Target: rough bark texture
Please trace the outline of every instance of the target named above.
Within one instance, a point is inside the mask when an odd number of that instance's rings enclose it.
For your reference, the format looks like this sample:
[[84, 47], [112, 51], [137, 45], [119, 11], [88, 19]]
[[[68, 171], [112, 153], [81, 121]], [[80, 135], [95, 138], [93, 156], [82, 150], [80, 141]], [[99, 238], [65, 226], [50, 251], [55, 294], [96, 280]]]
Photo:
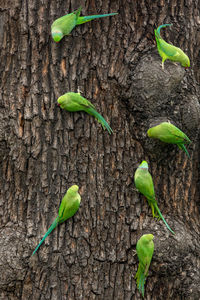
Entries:
[[[155, 234], [155, 250], [145, 290], [145, 299], [199, 299], [200, 258], [199, 177], [199, 130], [200, 108], [199, 102], [200, 56], [200, 16], [198, 0], [175, 1], [127, 0], [84, 1], [54, 0], [49, 1], [25, 0], [0, 0], [0, 117], [0, 189], [0, 234], [0, 299], [50, 299], [54, 300], [67, 299], [115, 299], [119, 300], [140, 299], [134, 278], [138, 263], [135, 253], [136, 242], [143, 233]], [[161, 221], [152, 219], [151, 211], [144, 197], [135, 191], [133, 180], [135, 169], [144, 158], [149, 162], [160, 209], [169, 224], [176, 234], [172, 236]], [[58, 44], [54, 43], [50, 35], [50, 24], [57, 18], [79, 7], [83, 6], [82, 15], [119, 12], [118, 16], [95, 21], [78, 26]], [[68, 187], [78, 183], [82, 197], [81, 207], [75, 216], [60, 226], [48, 237], [35, 256], [31, 258], [32, 252], [57, 214], [60, 201]], [[97, 109], [111, 125], [113, 132], [111, 136], [90, 116], [84, 113], [67, 113], [56, 106], [56, 98], [68, 91], [77, 92], [78, 87], [82, 94], [96, 105]], [[149, 126], [156, 124], [161, 120], [170, 120], [185, 132], [193, 142], [188, 149], [191, 155], [191, 161], [175, 146], [148, 139], [146, 133]], [[186, 72], [180, 65], [176, 66], [169, 61], [165, 62], [165, 70], [161, 70], [161, 59], [157, 53], [153, 29], [163, 23], [173, 23], [173, 27], [162, 30], [162, 35], [166, 40], [183, 49], [190, 57], [192, 66]]]

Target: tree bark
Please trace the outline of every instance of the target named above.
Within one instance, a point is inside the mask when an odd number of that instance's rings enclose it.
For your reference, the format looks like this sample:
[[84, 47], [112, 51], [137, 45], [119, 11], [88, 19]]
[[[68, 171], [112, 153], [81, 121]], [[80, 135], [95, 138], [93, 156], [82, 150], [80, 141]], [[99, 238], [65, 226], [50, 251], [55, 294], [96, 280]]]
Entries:
[[[199, 177], [200, 164], [199, 133], [200, 107], [199, 103], [200, 55], [200, 13], [198, 0], [140, 1], [108, 1], [74, 1], [66, 0], [48, 1], [0, 0], [0, 114], [1, 118], [0, 125], [0, 204], [1, 208], [0, 229], [1, 236], [0, 243], [0, 299], [44, 300], [77, 299], [113, 299], [118, 300], [143, 299], [137, 290], [134, 277], [139, 262], [135, 254], [136, 242], [145, 232], [154, 234], [155, 249], [145, 289], [145, 299], [199, 299], [200, 258]], [[148, 161], [154, 182], [159, 208], [176, 235], [172, 236], [167, 230], [163, 222], [154, 220], [145, 198], [135, 190], [133, 179], [138, 164], [144, 159]], [[83, 15], [119, 12], [117, 16], [97, 20], [78, 26], [58, 44], [54, 43], [50, 34], [50, 26], [55, 19], [78, 8], [81, 4]], [[56, 216], [62, 196], [72, 184], [78, 184], [82, 198], [81, 207], [75, 216], [55, 229], [31, 259], [32, 252]], [[78, 92], [92, 102], [113, 128], [113, 135], [109, 135], [94, 118], [84, 113], [69, 113], [57, 107], [56, 98], [69, 91]], [[146, 133], [149, 127], [163, 120], [169, 120], [186, 133], [193, 142], [188, 148], [191, 160], [176, 145], [169, 145], [148, 138]], [[164, 72], [161, 67], [161, 59], [157, 52], [153, 30], [162, 23], [173, 23], [173, 27], [162, 30], [161, 34], [165, 40], [181, 48], [191, 59], [191, 68], [187, 70], [166, 60]]]

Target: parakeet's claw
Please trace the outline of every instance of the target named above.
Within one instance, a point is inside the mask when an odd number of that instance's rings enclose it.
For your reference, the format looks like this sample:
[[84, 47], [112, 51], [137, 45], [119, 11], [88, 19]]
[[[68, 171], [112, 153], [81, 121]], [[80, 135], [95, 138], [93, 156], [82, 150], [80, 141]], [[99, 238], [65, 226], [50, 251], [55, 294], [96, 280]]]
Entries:
[[79, 96], [82, 92], [78, 86], [78, 89], [77, 89]]
[[162, 70], [164, 70], [164, 62], [162, 62]]
[[133, 250], [133, 257], [137, 254], [136, 250]]
[[155, 208], [153, 204], [150, 204], [152, 211], [153, 218], [157, 218], [159, 221], [160, 217], [157, 212], [157, 210], [155, 213]]
[[151, 209], [152, 209], [152, 213], [153, 217], [155, 217], [155, 213], [153, 204], [150, 203]]

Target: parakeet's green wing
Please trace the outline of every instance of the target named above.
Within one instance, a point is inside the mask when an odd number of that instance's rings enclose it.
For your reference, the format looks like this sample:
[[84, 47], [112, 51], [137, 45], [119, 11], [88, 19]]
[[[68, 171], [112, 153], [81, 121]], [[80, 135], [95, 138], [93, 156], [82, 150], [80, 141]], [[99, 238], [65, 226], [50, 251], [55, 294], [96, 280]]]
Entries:
[[76, 94], [76, 97], [73, 97], [73, 102], [78, 102], [76, 103], [83, 106], [83, 108], [86, 108], [91, 107], [95, 109], [95, 106], [88, 100], [80, 95]]
[[66, 204], [67, 206], [67, 201], [66, 201], [63, 199], [60, 205], [58, 214], [59, 218], [59, 224], [65, 221], [64, 218], [64, 213]]
[[[144, 170], [138, 170], [138, 174], [135, 181], [136, 185], [136, 187], [145, 197], [151, 201], [155, 200], [155, 194], [153, 182], [151, 175], [148, 171]], [[145, 185], [142, 183], [145, 182]]]
[[52, 27], [56, 26], [55, 27], [62, 25], [63, 23], [66, 19], [66, 17], [70, 19], [72, 16], [73, 18], [73, 13], [69, 13], [71, 14], [68, 14], [57, 19], [52, 23]]
[[137, 251], [138, 258], [141, 265], [141, 267], [144, 273], [145, 271], [150, 264], [147, 254], [146, 256], [144, 253], [145, 252]]
[[52, 26], [51, 27], [53, 33], [56, 30], [61, 30], [63, 34], [64, 35], [68, 35], [73, 29], [76, 26], [77, 20], [80, 14], [81, 6], [79, 9], [71, 13], [59, 18], [53, 22]]
[[74, 197], [76, 198], [69, 199], [67, 195], [65, 196], [66, 198], [62, 200], [61, 204], [59, 208], [59, 212], [58, 213], [59, 219], [58, 223], [60, 224], [74, 215], [78, 209], [80, 205], [80, 197], [78, 194]]
[[190, 139], [180, 130], [176, 127], [174, 126], [170, 126], [168, 129], [170, 133], [171, 134], [178, 138], [184, 143], [191, 143]]
[[166, 55], [170, 57], [174, 57], [174, 59], [178, 59], [176, 58], [180, 57], [180, 53], [179, 52], [175, 46], [171, 45], [163, 40], [164, 39], [160, 38], [156, 41], [159, 43], [160, 50], [166, 54]]
[[72, 16], [72, 17], [76, 16], [76, 22], [77, 20], [80, 15], [82, 8], [80, 5], [79, 9], [76, 10], [69, 14], [67, 14], [60, 18], [55, 21], [55, 22], [59, 20], [63, 20], [62, 21], [66, 19], [66, 17]]
[[77, 96], [76, 100], [74, 97], [73, 101], [77, 101], [78, 102], [81, 107], [82, 105], [83, 110], [90, 114], [90, 115], [94, 116], [103, 127], [104, 129], [106, 128], [111, 135], [112, 131], [112, 130], [108, 123], [105, 120], [96, 110], [95, 106], [88, 100], [85, 98], [79, 95], [79, 99]]
[[58, 19], [54, 21], [51, 27], [52, 33], [52, 35], [55, 31], [59, 30], [64, 34], [62, 35], [66, 35], [70, 34], [70, 33], [76, 25], [76, 16], [72, 13]]

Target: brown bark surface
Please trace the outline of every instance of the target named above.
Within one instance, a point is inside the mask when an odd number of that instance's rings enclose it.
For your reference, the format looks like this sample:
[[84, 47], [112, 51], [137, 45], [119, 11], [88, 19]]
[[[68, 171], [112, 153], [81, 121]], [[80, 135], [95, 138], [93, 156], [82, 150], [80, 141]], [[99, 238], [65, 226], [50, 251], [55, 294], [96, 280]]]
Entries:
[[[93, 299], [103, 300], [112, 299], [119, 300], [142, 299], [137, 290], [134, 277], [139, 262], [135, 253], [136, 242], [143, 233], [154, 233], [155, 250], [145, 288], [145, 299], [175, 299], [198, 300], [200, 296], [200, 218], [199, 191], [200, 187], [199, 138], [200, 110], [199, 97], [200, 61], [200, 19], [199, 0], [174, 1], [128, 0], [85, 1], [55, 0], [48, 1], [26, 0], [0, 0], [0, 190], [0, 299], [68, 300]], [[172, 236], [163, 223], [152, 218], [151, 210], [145, 198], [134, 189], [134, 173], [138, 165], [144, 159], [148, 161], [154, 182], [159, 208], [176, 235]], [[77, 27], [57, 45], [50, 36], [50, 26], [55, 19], [78, 8], [81, 4], [83, 15], [119, 12], [118, 16], [96, 20]], [[56, 216], [62, 196], [72, 184], [78, 184], [82, 198], [81, 207], [76, 215], [55, 229], [45, 241], [35, 256], [31, 258], [32, 252]], [[61, 110], [56, 104], [56, 99], [69, 90], [77, 93], [78, 89], [92, 102], [113, 128], [113, 135], [109, 135], [94, 118], [82, 112], [72, 113]], [[169, 145], [147, 138], [146, 132], [149, 127], [163, 120], [169, 120], [186, 133], [193, 142], [188, 148], [191, 160], [174, 145]], [[154, 28], [163, 23], [173, 23], [173, 27], [161, 30], [163, 38], [184, 50], [191, 59], [191, 68], [187, 70], [168, 61], [165, 62], [165, 71], [161, 67], [161, 59], [157, 52], [154, 35]]]

